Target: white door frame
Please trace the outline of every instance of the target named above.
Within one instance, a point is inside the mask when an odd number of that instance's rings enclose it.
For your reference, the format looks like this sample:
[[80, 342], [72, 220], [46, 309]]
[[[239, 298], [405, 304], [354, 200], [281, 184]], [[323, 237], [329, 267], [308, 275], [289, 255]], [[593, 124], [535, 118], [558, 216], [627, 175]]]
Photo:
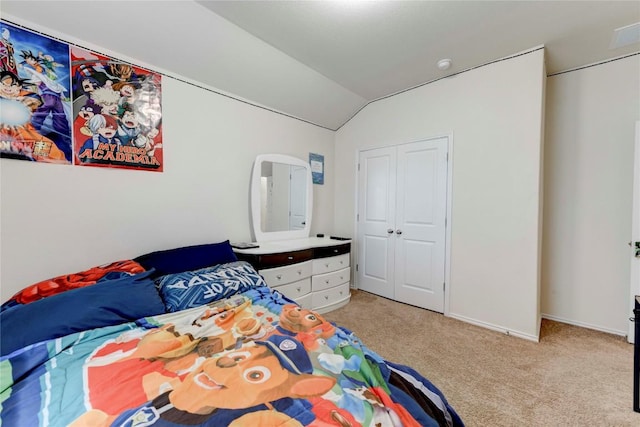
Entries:
[[[446, 214], [445, 247], [445, 280], [444, 303], [444, 315], [449, 317], [450, 307], [451, 267], [451, 242], [452, 218], [453, 170], [453, 163], [454, 143], [453, 132], [449, 132], [416, 140], [408, 141], [401, 143], [391, 143], [383, 145], [370, 146], [357, 148], [355, 154], [354, 174], [355, 180], [354, 205], [355, 207], [353, 220], [355, 225], [355, 236], [358, 236], [359, 228], [358, 216], [359, 210], [359, 203], [358, 166], [361, 152], [379, 148], [383, 148], [416, 142], [443, 138], [447, 138], [447, 146], [448, 152], [447, 165]], [[358, 248], [358, 244], [352, 244], [351, 250], [352, 254], [352, 265], [356, 265], [359, 259]], [[353, 288], [358, 290], [358, 275], [354, 267], [353, 272]]]
[[[633, 191], [632, 198], [632, 225], [630, 245], [630, 315], [633, 319], [633, 311], [635, 307], [635, 295], [640, 295], [640, 258], [634, 257], [635, 251], [634, 243], [640, 241], [640, 121], [637, 121], [635, 128], [635, 139], [633, 183], [632, 187]], [[629, 329], [627, 337], [628, 342], [634, 343], [635, 323], [631, 321], [629, 323]], [[640, 319], [635, 320], [640, 322]]]

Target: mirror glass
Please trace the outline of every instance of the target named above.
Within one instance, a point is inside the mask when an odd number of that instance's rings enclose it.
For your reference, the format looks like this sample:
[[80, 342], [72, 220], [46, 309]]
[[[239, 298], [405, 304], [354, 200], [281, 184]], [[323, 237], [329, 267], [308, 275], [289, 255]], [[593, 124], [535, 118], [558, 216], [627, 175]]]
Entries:
[[312, 206], [312, 191], [311, 172], [308, 163], [294, 157], [275, 154], [259, 155], [254, 164], [251, 187], [252, 199], [252, 214], [254, 238], [257, 242], [263, 241], [280, 240], [308, 237], [310, 226]]

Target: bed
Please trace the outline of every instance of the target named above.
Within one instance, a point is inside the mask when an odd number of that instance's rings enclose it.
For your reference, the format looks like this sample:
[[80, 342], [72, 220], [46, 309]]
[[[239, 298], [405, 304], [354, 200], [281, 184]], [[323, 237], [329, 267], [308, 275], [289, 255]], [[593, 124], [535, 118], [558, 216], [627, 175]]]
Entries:
[[347, 329], [326, 321], [321, 315], [301, 307], [269, 287], [250, 264], [237, 260], [228, 241], [156, 252], [40, 282], [22, 290], [2, 305], [0, 313], [0, 423], [4, 426], [231, 426], [235, 427], [276, 426], [463, 426], [463, 422], [437, 387], [411, 368], [384, 360]]

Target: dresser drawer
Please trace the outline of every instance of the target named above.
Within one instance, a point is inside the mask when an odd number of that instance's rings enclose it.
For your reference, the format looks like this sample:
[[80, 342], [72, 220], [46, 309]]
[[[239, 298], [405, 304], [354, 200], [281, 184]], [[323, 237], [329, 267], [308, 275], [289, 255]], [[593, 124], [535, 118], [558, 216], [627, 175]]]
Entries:
[[318, 259], [314, 259], [313, 262], [312, 274], [314, 275], [326, 273], [342, 269], [349, 266], [350, 254], [346, 253], [341, 255], [326, 258]]
[[298, 281], [302, 279], [307, 278], [311, 275], [312, 267], [312, 260], [294, 264], [281, 267], [259, 270], [259, 274], [261, 274], [269, 286], [274, 287]]
[[296, 263], [299, 263], [313, 259], [313, 249], [305, 249], [303, 250], [263, 254], [249, 254], [241, 252], [236, 252], [236, 256], [241, 260], [246, 261], [253, 265], [256, 270], [260, 270], [284, 266]]
[[308, 294], [303, 296], [295, 299], [296, 303], [303, 308], [308, 309], [312, 309], [312, 294]]
[[330, 257], [348, 253], [350, 252], [350, 243], [346, 243], [338, 245], [325, 247], [318, 247], [314, 249], [314, 258], [316, 259]]
[[316, 309], [339, 302], [343, 300], [348, 298], [350, 295], [349, 283], [345, 283], [336, 287], [312, 293], [312, 305], [314, 309]]
[[295, 300], [311, 292], [311, 278], [307, 277], [307, 278], [291, 283], [275, 287], [274, 288], [289, 298]]
[[343, 269], [336, 271], [319, 275], [312, 276], [312, 288], [313, 292], [331, 288], [349, 281], [350, 279], [350, 268], [348, 267]]

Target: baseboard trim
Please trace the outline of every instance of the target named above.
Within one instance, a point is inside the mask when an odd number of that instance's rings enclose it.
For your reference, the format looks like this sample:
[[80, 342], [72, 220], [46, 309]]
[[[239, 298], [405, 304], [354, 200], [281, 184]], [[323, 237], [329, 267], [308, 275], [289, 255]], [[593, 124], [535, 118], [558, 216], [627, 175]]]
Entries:
[[468, 323], [488, 329], [505, 334], [506, 335], [513, 336], [527, 340], [535, 342], [539, 342], [539, 336], [532, 335], [508, 328], [501, 326], [495, 325], [487, 322], [481, 321], [454, 313], [449, 313], [449, 317]]
[[627, 336], [628, 332], [624, 331], [606, 328], [584, 322], [577, 321], [557, 316], [542, 313], [541, 316], [542, 318], [567, 324], [594, 330], [620, 336]]

